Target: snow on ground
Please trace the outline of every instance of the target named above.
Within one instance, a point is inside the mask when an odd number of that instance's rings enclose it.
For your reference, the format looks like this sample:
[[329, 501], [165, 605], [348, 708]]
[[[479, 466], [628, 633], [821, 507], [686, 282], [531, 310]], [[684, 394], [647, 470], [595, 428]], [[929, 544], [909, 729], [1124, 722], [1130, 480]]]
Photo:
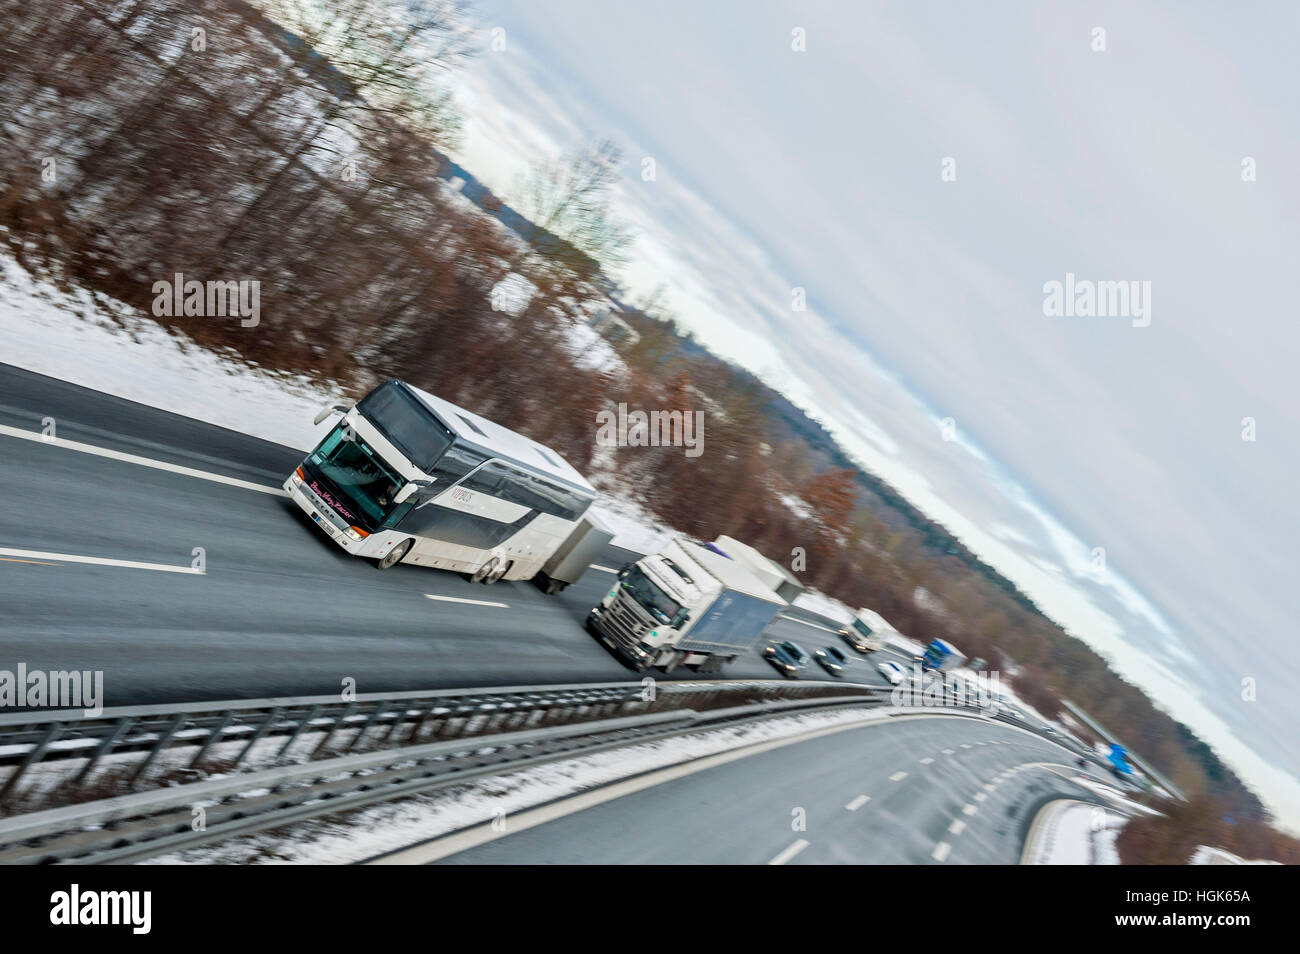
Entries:
[[1037, 820], [1031, 835], [1031, 842], [1026, 848], [1024, 863], [1036, 865], [1100, 865], [1119, 864], [1119, 858], [1114, 845], [1123, 821], [1122, 817], [1091, 804], [1070, 800], [1063, 800], [1049, 804]]
[[846, 624], [853, 618], [854, 610], [844, 603], [817, 590], [809, 588], [797, 596], [793, 601], [793, 605], [813, 612], [842, 623]]
[[0, 256], [0, 360], [32, 371], [300, 449], [312, 448], [328, 425], [316, 429], [311, 420], [324, 405], [347, 401], [340, 387], [258, 368], [199, 346], [183, 335], [173, 335], [129, 306], [109, 300], [98, 303], [85, 291], [65, 292], [31, 275], [9, 256]]
[[504, 818], [507, 832], [511, 814], [620, 779], [724, 751], [833, 726], [865, 724], [890, 718], [887, 710], [847, 710], [835, 712], [810, 713], [720, 729], [708, 730], [532, 767], [361, 810], [340, 820], [320, 820], [300, 825], [287, 832], [262, 833], [152, 859], [153, 864], [201, 863], [206, 864], [269, 863], [320, 864], [353, 863], [455, 831]]

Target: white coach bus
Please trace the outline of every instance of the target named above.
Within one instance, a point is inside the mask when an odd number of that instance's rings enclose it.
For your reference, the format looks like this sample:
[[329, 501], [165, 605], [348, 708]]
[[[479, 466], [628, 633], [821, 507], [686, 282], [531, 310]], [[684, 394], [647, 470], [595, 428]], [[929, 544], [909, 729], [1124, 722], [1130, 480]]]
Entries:
[[352, 408], [339, 405], [320, 412], [316, 424], [339, 412], [343, 417], [286, 481], [283, 487], [302, 510], [348, 553], [377, 560], [380, 570], [404, 562], [467, 573], [475, 583], [532, 578], [570, 534], [596, 497], [594, 488], [552, 449], [399, 380], [380, 385]]

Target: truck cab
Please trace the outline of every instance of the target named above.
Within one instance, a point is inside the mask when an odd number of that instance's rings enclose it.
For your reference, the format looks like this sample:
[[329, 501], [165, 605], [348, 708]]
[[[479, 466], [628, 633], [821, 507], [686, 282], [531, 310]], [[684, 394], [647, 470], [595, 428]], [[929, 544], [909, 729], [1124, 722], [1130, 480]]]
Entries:
[[620, 569], [616, 583], [587, 617], [588, 629], [636, 669], [642, 672], [658, 664], [670, 670], [679, 665], [696, 665], [705, 671], [711, 671], [753, 645], [785, 603], [738, 562], [685, 539], [672, 540], [660, 553], [648, 555]]
[[610, 645], [637, 668], [644, 670], [656, 664], [662, 650], [688, 632], [702, 605], [707, 606], [716, 594], [717, 587], [708, 587], [713, 579], [683, 558], [684, 554], [654, 554], [620, 568], [616, 583], [589, 617], [589, 622]]
[[856, 613], [853, 620], [838, 630], [838, 635], [856, 651], [866, 654], [884, 649], [885, 644], [880, 634], [877, 614], [865, 608]]

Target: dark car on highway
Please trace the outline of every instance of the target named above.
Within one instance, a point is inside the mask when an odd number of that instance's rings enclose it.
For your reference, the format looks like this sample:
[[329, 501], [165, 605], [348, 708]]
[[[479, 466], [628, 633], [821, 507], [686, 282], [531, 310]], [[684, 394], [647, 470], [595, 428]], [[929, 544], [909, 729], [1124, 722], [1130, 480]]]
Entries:
[[809, 654], [797, 644], [788, 640], [766, 646], [763, 651], [763, 656], [787, 678], [796, 678], [807, 668]]
[[833, 645], [816, 650], [815, 657], [818, 663], [829, 673], [836, 676], [843, 675], [847, 660], [843, 652]]

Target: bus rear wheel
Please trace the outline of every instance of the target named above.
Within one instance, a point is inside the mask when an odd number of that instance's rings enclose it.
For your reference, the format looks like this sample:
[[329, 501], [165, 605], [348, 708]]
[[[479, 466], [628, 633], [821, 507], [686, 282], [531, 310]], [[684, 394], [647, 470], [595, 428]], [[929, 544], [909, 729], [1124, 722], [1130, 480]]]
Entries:
[[377, 562], [377, 567], [381, 570], [387, 570], [401, 561], [409, 551], [413, 545], [413, 541], [409, 539], [395, 546]]
[[510, 569], [513, 561], [503, 561], [500, 566], [488, 575], [484, 582], [489, 585], [494, 584], [501, 580]]
[[492, 557], [474, 571], [470, 578], [470, 582], [478, 584], [492, 582], [490, 578], [495, 571], [499, 561], [497, 557]]

